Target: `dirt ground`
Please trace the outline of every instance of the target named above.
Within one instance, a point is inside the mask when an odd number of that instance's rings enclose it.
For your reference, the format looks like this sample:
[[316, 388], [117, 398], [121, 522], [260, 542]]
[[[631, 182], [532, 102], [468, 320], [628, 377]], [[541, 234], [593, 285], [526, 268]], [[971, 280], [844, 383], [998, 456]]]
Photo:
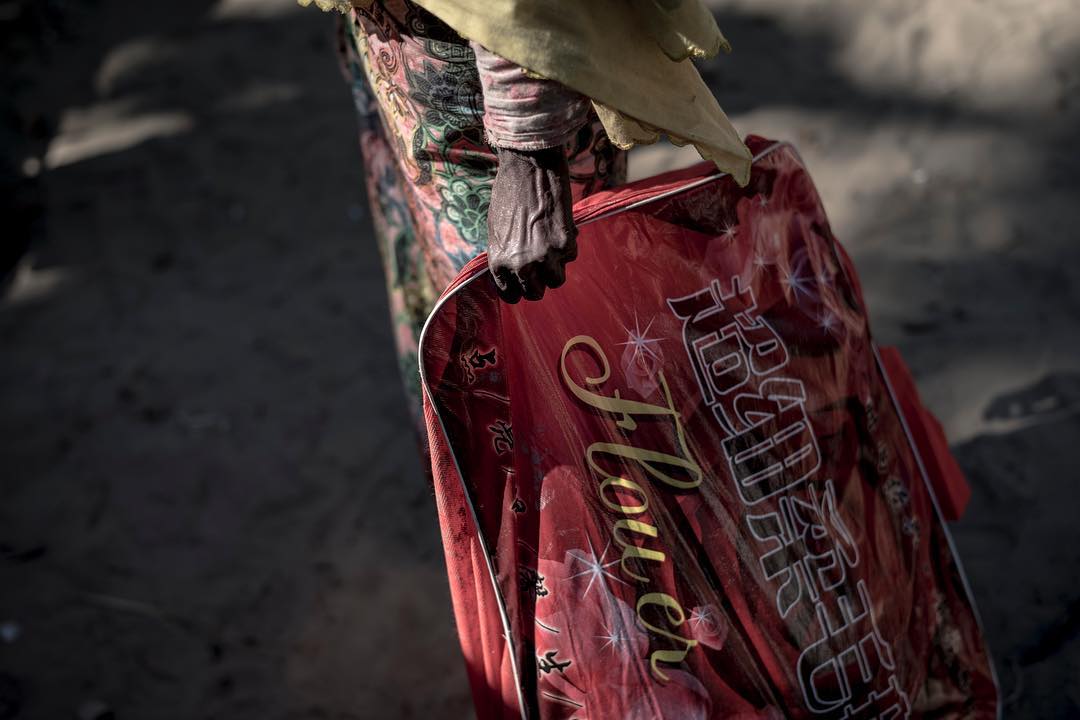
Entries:
[[[3, 140], [40, 212], [5, 214], [5, 245], [33, 241], [3, 286], [0, 319], [0, 718], [221, 718], [226, 719], [467, 718], [469, 699], [454, 636], [432, 499], [422, 480], [399, 385], [376, 249], [370, 235], [351, 101], [333, 60], [329, 17], [286, 0], [186, 0], [182, 3], [46, 2], [56, 12], [49, 33], [10, 64]], [[1080, 417], [1080, 8], [1074, 0], [751, 0], [712, 3], [736, 54], [706, 64], [703, 71], [741, 131], [794, 140], [815, 176], [835, 228], [859, 266], [879, 340], [901, 346], [973, 485], [973, 504], [954, 530], [996, 656], [1008, 718], [1080, 717], [1080, 536], [1075, 509]], [[688, 154], [657, 145], [632, 156], [635, 177], [687, 162]], [[3, 2], [0, 23], [9, 22], [27, 3]]]

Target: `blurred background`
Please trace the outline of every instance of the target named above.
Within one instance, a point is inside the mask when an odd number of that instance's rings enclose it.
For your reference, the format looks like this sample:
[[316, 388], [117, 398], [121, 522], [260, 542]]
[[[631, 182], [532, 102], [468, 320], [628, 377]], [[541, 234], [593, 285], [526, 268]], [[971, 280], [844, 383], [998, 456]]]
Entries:
[[[468, 718], [470, 702], [453, 630], [433, 501], [423, 479], [398, 381], [377, 250], [371, 237], [351, 100], [336, 66], [331, 17], [286, 0], [0, 0], [0, 275], [0, 718], [212, 718], [241, 719]], [[1080, 530], [1076, 517], [1080, 423], [1080, 4], [1076, 0], [752, 0], [711, 3], [736, 53], [704, 65], [702, 71], [740, 130], [794, 141], [812, 170], [834, 226], [859, 266], [879, 341], [900, 345], [973, 486], [973, 502], [954, 530], [997, 662], [1007, 718], [1080, 717]], [[659, 144], [633, 154], [630, 173], [639, 178], [693, 161], [688, 153]]]

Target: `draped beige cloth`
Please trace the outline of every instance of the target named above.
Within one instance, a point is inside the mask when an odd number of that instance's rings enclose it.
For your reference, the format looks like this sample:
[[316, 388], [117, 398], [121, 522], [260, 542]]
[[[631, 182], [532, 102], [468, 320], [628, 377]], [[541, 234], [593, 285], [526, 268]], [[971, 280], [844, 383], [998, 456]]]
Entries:
[[[693, 144], [701, 154], [744, 185], [749, 177], [751, 154], [691, 61], [690, 57], [710, 57], [730, 48], [707, 8], [698, 0], [413, 0], [465, 37], [537, 75], [560, 82], [592, 100], [612, 142], [621, 147], [654, 142], [664, 133], [677, 145]], [[348, 9], [350, 5], [369, 6], [373, 0], [314, 0], [322, 8]], [[305, 6], [312, 0], [298, 0]]]

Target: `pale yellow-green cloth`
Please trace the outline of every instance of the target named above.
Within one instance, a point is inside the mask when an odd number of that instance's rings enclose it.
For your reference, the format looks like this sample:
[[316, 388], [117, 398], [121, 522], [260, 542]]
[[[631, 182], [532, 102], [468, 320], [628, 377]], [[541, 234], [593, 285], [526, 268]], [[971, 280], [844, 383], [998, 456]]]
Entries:
[[[559, 82], [592, 99], [611, 140], [620, 147], [654, 142], [664, 133], [676, 144], [691, 144], [743, 186], [749, 179], [751, 155], [689, 58], [708, 57], [730, 48], [702, 0], [413, 0], [465, 37], [533, 73]], [[349, 9], [350, 0], [313, 0], [324, 9]], [[351, 0], [361, 6], [369, 6], [373, 0]], [[312, 0], [297, 0], [307, 6]]]

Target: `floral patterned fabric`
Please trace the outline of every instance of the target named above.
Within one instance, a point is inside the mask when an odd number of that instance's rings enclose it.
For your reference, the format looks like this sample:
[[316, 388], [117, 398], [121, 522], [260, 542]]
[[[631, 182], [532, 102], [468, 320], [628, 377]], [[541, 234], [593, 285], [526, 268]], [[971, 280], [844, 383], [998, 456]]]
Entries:
[[[495, 153], [485, 140], [483, 92], [475, 56], [468, 42], [433, 16], [406, 0], [383, 0], [364, 10], [356, 9], [344, 19], [341, 47], [345, 71], [358, 111], [369, 202], [385, 272], [401, 370], [417, 429], [423, 432], [416, 351], [420, 331], [437, 298], [467, 262], [486, 248], [488, 207], [497, 164]], [[610, 143], [595, 115], [566, 145], [575, 200], [623, 181], [626, 155]]]

